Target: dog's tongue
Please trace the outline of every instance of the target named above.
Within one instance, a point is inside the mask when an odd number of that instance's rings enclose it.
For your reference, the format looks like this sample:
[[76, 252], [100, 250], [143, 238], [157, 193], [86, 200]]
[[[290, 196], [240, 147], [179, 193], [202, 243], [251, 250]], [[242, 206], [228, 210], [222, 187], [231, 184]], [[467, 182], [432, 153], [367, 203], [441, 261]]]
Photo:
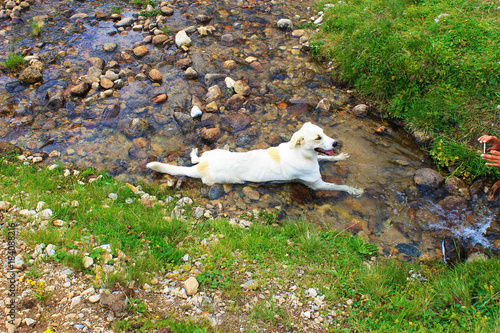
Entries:
[[331, 156], [335, 153], [334, 152], [333, 150], [325, 150], [318, 148], [317, 147], [317, 151], [318, 151], [329, 156]]

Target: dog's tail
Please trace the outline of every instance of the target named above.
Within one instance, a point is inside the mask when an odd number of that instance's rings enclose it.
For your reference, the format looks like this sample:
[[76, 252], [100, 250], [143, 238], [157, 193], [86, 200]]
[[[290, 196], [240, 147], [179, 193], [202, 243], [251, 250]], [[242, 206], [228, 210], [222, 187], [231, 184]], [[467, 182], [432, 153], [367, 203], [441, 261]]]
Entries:
[[158, 172], [164, 173], [172, 175], [182, 175], [194, 178], [201, 178], [202, 176], [198, 170], [197, 171], [197, 166], [186, 167], [184, 166], [178, 166], [157, 162], [151, 162], [146, 165], [146, 167]]

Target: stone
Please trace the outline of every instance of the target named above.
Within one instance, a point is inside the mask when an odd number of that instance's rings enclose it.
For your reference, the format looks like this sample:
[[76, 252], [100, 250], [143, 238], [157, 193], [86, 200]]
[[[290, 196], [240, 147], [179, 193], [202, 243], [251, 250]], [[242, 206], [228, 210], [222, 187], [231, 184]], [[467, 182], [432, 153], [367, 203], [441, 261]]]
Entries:
[[88, 18], [89, 16], [88, 14], [84, 13], [77, 13], [73, 15], [68, 19], [71, 21], [79, 20]]
[[251, 122], [251, 117], [246, 114], [239, 112], [237, 112], [230, 115], [224, 119], [224, 129], [232, 133], [237, 132], [246, 128]]
[[42, 62], [35, 60], [36, 61], [32, 61], [31, 65], [26, 68], [21, 72], [19, 76], [19, 80], [24, 83], [31, 84], [43, 81], [43, 72], [44, 66]]
[[500, 191], [500, 181], [498, 181], [493, 184], [493, 185], [489, 190], [487, 194], [487, 200], [490, 202], [494, 202], [498, 200], [498, 194]]
[[81, 303], [81, 296], [77, 296], [73, 298], [71, 302], [70, 308], [73, 309]]
[[201, 109], [198, 106], [194, 105], [191, 110], [190, 114], [192, 118], [194, 118], [201, 117], [202, 113]]
[[163, 81], [163, 77], [160, 71], [156, 69], [152, 69], [149, 73], [148, 75], [151, 81], [156, 82], [162, 83]]
[[234, 90], [236, 94], [239, 94], [243, 96], [249, 96], [251, 92], [251, 88], [241, 80], [237, 80], [239, 81], [234, 82]]
[[255, 201], [258, 201], [260, 197], [260, 193], [251, 187], [247, 186], [245, 186], [242, 190], [243, 194], [248, 198]]
[[47, 220], [53, 217], [53, 211], [50, 209], [45, 209], [41, 211], [36, 215], [43, 220]]
[[214, 184], [216, 185], [212, 185], [209, 191], [208, 196], [209, 200], [216, 200], [222, 196], [224, 195], [224, 191], [223, 186], [219, 184]]
[[49, 100], [48, 105], [56, 110], [61, 108], [64, 107], [65, 100], [64, 96], [62, 92], [56, 92], [56, 93], [51, 96], [50, 96]]
[[192, 65], [192, 60], [189, 58], [185, 58], [177, 60], [175, 66], [184, 70], [185, 70], [190, 66]]
[[293, 28], [293, 24], [291, 20], [289, 19], [281, 19], [277, 21], [277, 27], [282, 30], [290, 30]]
[[227, 88], [230, 89], [234, 88], [236, 82], [231, 78], [230, 77], [226, 77], [224, 81], [226, 85]]
[[175, 42], [178, 48], [180, 48], [183, 46], [189, 46], [191, 43], [191, 39], [184, 30], [182, 30], [178, 32], [175, 37]]
[[194, 130], [195, 124], [191, 116], [181, 112], [174, 112], [173, 116], [176, 122], [179, 126], [181, 129], [183, 133], [188, 133]]
[[114, 26], [117, 28], [122, 27], [126, 27], [132, 25], [133, 22], [135, 21], [134, 18], [130, 17], [126, 18], [125, 18], [115, 23]]
[[232, 96], [226, 101], [225, 106], [230, 110], [237, 110], [239, 109], [245, 104], [246, 100], [246, 99], [243, 95], [239, 94], [235, 94]]
[[101, 117], [101, 119], [106, 121], [109, 120], [116, 118], [120, 114], [121, 108], [119, 104], [115, 104], [112, 106], [107, 106], [104, 111]]
[[216, 141], [220, 136], [221, 132], [220, 128], [202, 128], [198, 134], [201, 139], [208, 142], [208, 143], [212, 143]]
[[360, 105], [356, 105], [351, 111], [351, 113], [357, 117], [365, 117], [368, 115], [369, 111], [369, 107], [365, 104], [358, 104]]
[[261, 63], [257, 61], [253, 61], [255, 62], [250, 63], [250, 67], [252, 67], [255, 71], [259, 72], [263, 72], [264, 70], [264, 69]]
[[127, 298], [126, 296], [123, 292], [119, 291], [121, 292], [116, 292], [109, 294], [105, 293], [101, 293], [100, 296], [100, 301], [101, 305], [109, 307], [113, 312], [117, 313], [121, 313], [127, 310]]
[[115, 51], [118, 47], [118, 45], [114, 42], [108, 42], [103, 45], [103, 50], [107, 52], [111, 52]]
[[329, 100], [325, 98], [321, 100], [319, 100], [321, 101], [317, 104], [316, 109], [322, 112], [329, 112], [331, 109], [331, 104]]
[[168, 95], [166, 94], [157, 94], [152, 98], [152, 102], [155, 104], [158, 104], [166, 102], [168, 99]]
[[5, 201], [0, 201], [0, 211], [8, 211], [8, 210], [10, 207], [10, 203]]
[[227, 78], [225, 74], [211, 73], [207, 73], [209, 74], [206, 74], [204, 79], [205, 81], [205, 85], [208, 86], [212, 86], [215, 81], [218, 80]]
[[169, 16], [173, 15], [174, 11], [174, 9], [168, 6], [162, 6], [160, 7], [160, 11], [161, 11], [163, 15], [168, 16]]
[[105, 62], [103, 59], [96, 57], [91, 57], [86, 61], [93, 67], [99, 68], [100, 70], [104, 70], [105, 66]]
[[211, 102], [205, 106], [205, 111], [208, 112], [217, 112], [219, 108], [218, 107], [217, 103], [214, 101]]
[[237, 65], [236, 61], [232, 60], [226, 60], [223, 64], [223, 68], [228, 69], [234, 69]]
[[195, 277], [189, 277], [184, 283], [184, 288], [188, 296], [192, 296], [196, 294], [198, 290], [199, 284]]
[[143, 119], [139, 118], [134, 118], [129, 124], [127, 129], [125, 130], [125, 134], [129, 136], [130, 137], [136, 138], [137, 137], [141, 137], [145, 135], [149, 128], [149, 125], [147, 121]]
[[444, 182], [444, 177], [438, 172], [432, 169], [428, 168], [423, 168], [416, 171], [413, 176], [414, 183], [418, 187], [423, 190], [434, 190], [439, 188]]
[[234, 38], [232, 34], [223, 34], [221, 37], [221, 44], [224, 46], [230, 46], [234, 45]]
[[241, 288], [249, 290], [254, 290], [258, 288], [258, 284], [256, 280], [248, 280], [248, 281], [240, 285]]
[[139, 58], [143, 57], [149, 53], [149, 52], [146, 46], [142, 45], [135, 47], [133, 50], [134, 55]]
[[191, 67], [188, 67], [185, 72], [184, 75], [185, 78], [188, 79], [195, 79], [199, 77], [199, 73]]
[[168, 36], [164, 34], [159, 34], [161, 35], [157, 35], [152, 38], [152, 43], [156, 45], [165, 43], [169, 38]]
[[210, 22], [212, 18], [209, 16], [204, 14], [200, 14], [195, 17], [195, 19], [196, 21], [202, 24], [206, 24]]
[[89, 91], [90, 91], [91, 87], [90, 83], [86, 82], [87, 81], [82, 81], [77, 85], [70, 89], [70, 94], [74, 96], [81, 97], [82, 97], [86, 96]]
[[93, 258], [86, 256], [85, 256], [82, 261], [83, 261], [84, 268], [88, 268], [93, 265], [94, 261]]
[[222, 97], [223, 95], [221, 88], [217, 85], [216, 85], [209, 87], [205, 98], [205, 100], [209, 103], [218, 99]]
[[100, 86], [105, 89], [110, 89], [112, 88], [114, 84], [111, 80], [107, 78], [103, 78], [100, 82]]

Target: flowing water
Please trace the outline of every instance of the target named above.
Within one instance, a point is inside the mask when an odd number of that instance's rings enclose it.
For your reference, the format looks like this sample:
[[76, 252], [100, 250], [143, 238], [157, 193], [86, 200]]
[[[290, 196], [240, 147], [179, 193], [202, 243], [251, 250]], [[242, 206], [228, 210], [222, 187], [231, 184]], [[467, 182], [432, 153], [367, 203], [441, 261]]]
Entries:
[[[39, 55], [45, 64], [43, 83], [30, 86], [19, 83], [14, 75], [2, 74], [0, 78], [0, 139], [36, 152], [61, 152], [60, 160], [69, 165], [107, 170], [119, 179], [131, 182], [150, 181], [155, 177], [143, 166], [152, 159], [188, 164], [191, 147], [205, 147], [197, 132], [201, 127], [222, 128], [221, 135], [210, 147], [234, 150], [264, 148], [287, 140], [307, 120], [324, 128], [325, 133], [341, 143], [339, 152], [347, 152], [351, 157], [346, 161], [322, 164], [322, 174], [349, 185], [366, 189], [363, 197], [353, 198], [346, 194], [314, 194], [295, 184], [265, 184], [251, 187], [258, 199], [244, 194], [245, 185], [226, 186], [220, 198], [209, 201], [208, 188], [195, 181], [188, 181], [187, 189], [198, 203], [214, 209], [221, 215], [237, 216], [248, 210], [279, 210], [292, 219], [303, 217], [311, 222], [339, 230], [348, 228], [366, 240], [378, 243], [387, 253], [399, 251], [411, 256], [426, 254], [431, 257], [440, 256], [440, 242], [447, 234], [465, 239], [470, 246], [498, 247], [500, 230], [496, 217], [497, 205], [488, 202], [483, 193], [468, 202], [468, 209], [458, 211], [445, 210], [438, 202], [448, 195], [441, 190], [431, 194], [422, 194], [413, 183], [413, 174], [419, 169], [432, 166], [426, 155], [402, 129], [374, 116], [356, 117], [349, 111], [362, 101], [332, 79], [334, 71], [327, 63], [314, 61], [308, 52], [302, 51], [298, 38], [276, 28], [276, 20], [289, 17], [297, 24], [317, 14], [313, 7], [308, 8], [300, 1], [171, 2], [174, 14], [166, 19], [171, 38], [179, 30], [201, 25], [194, 20], [198, 14], [207, 14], [216, 30], [207, 36], [191, 33], [192, 43], [187, 53], [182, 52], [172, 43], [160, 48], [147, 43], [149, 54], [141, 58], [134, 57], [132, 50], [150, 33], [143, 30], [118, 32], [110, 19], [96, 20], [96, 12], [111, 13], [112, 7], [121, 6], [121, 18], [131, 17], [139, 11], [128, 3], [115, 1], [55, 2], [34, 3], [22, 17], [25, 22], [34, 16], [47, 15], [40, 37], [32, 36], [29, 24], [1, 21], [5, 36], [0, 57], [5, 59], [8, 50]], [[238, 111], [225, 108], [189, 122], [189, 127], [172, 117], [174, 112], [188, 114], [196, 98], [205, 106], [205, 95], [210, 85], [219, 84], [223, 95], [217, 102], [220, 108], [232, 93], [226, 87], [222, 78], [208, 83], [205, 74], [222, 74], [248, 83], [252, 92]], [[70, 97], [69, 90], [88, 69], [90, 56], [106, 60], [107, 68], [117, 73], [124, 69], [130, 69], [135, 75], [124, 77], [109, 97], [100, 98], [101, 91], [91, 90], [85, 98]], [[249, 116], [250, 122], [244, 130], [234, 132], [228, 127], [229, 115], [237, 112]], [[201, 75], [198, 79], [186, 79], [176, 62], [188, 56], [192, 61], [192, 66]], [[163, 84], [156, 84], [135, 74], [146, 73], [152, 67], [158, 68], [164, 79]], [[51, 107], [47, 101], [59, 91], [66, 97], [63, 107]], [[320, 111], [314, 107], [322, 99], [327, 99], [333, 104], [332, 111]], [[168, 102], [152, 104], [152, 97], [163, 93], [168, 94]], [[247, 60], [250, 56], [256, 58], [263, 70], [250, 66]], [[110, 52], [104, 50], [104, 44], [114, 42], [119, 48]], [[88, 13], [89, 19], [70, 19], [76, 13]], [[233, 42], [221, 42], [223, 34], [231, 34]], [[226, 60], [235, 60], [235, 67], [225, 67]]]

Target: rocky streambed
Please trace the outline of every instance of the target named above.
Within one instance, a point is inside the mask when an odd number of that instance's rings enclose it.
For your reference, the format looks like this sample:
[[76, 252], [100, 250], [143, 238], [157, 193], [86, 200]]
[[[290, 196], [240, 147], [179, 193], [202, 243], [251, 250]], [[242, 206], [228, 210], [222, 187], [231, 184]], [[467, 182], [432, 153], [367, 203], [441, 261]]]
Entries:
[[[495, 217], [498, 210], [497, 185], [486, 182], [467, 184], [454, 177], [445, 179], [430, 169], [431, 165], [413, 138], [396, 126], [378, 117], [376, 108], [357, 98], [356, 93], [335, 80], [335, 67], [311, 57], [309, 36], [311, 32], [300, 27], [321, 24], [321, 14], [310, 4], [297, 1], [172, 1], [141, 7], [118, 1], [3, 1], [0, 16], [2, 43], [0, 58], [7, 59], [9, 53], [21, 53], [29, 64], [19, 73], [4, 69], [0, 78], [0, 141], [23, 148], [28, 163], [60, 162], [76, 167], [106, 170], [119, 179], [132, 182], [155, 182], [184, 189], [197, 202], [217, 216], [239, 216], [249, 211], [260, 210], [294, 219], [304, 218], [313, 223], [340, 230], [347, 228], [367, 241], [374, 242], [388, 255], [441, 257], [441, 240], [448, 235], [463, 239], [471, 251], [500, 248], [500, 226]], [[240, 151], [270, 147], [287, 140], [306, 120], [317, 124], [341, 143], [339, 151], [350, 154], [350, 160], [322, 164], [322, 173], [327, 180], [364, 188], [366, 193], [359, 199], [340, 193], [312, 192], [297, 184], [272, 184], [205, 187], [197, 181], [154, 175], [144, 167], [152, 159], [186, 165], [193, 146], [204, 150], [219, 148]], [[39, 36], [34, 32], [33, 22], [41, 28]]]

